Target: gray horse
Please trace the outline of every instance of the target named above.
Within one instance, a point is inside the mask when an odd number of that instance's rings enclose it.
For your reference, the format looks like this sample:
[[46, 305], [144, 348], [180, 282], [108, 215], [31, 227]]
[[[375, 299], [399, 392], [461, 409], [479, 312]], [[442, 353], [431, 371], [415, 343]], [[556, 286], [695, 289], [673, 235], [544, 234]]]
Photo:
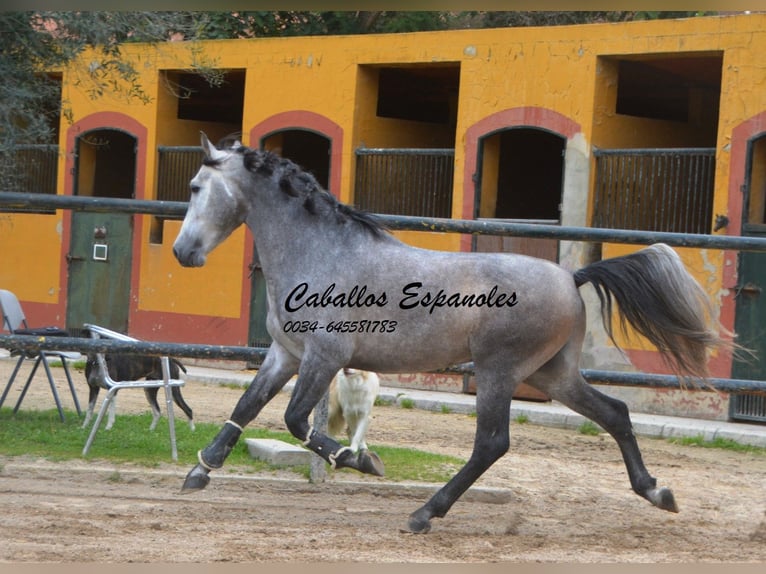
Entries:
[[182, 491], [202, 490], [209, 482], [209, 471], [220, 468], [242, 432], [291, 377], [298, 375], [284, 418], [291, 433], [334, 467], [350, 467], [365, 473], [383, 474], [383, 464], [375, 453], [365, 450], [355, 453], [311, 427], [308, 418], [338, 370], [345, 367], [384, 373], [423, 372], [473, 360], [475, 366], [477, 426], [473, 451], [467, 464], [423, 506], [410, 515], [408, 525], [411, 532], [428, 532], [432, 517], [443, 517], [455, 502], [509, 447], [510, 402], [516, 386], [523, 380], [599, 424], [612, 435], [621, 449], [633, 490], [659, 508], [678, 512], [672, 491], [657, 484], [644, 465], [625, 404], [593, 389], [581, 376], [578, 365], [586, 326], [585, 306], [577, 288], [590, 282], [601, 299], [603, 321], [611, 336], [612, 300], [616, 302], [623, 329], [628, 323], [657, 346], [678, 374], [705, 378], [708, 350], [730, 345], [720, 334], [708, 298], [671, 248], [659, 243], [627, 256], [597, 262], [573, 273], [550, 262], [520, 255], [440, 252], [410, 247], [389, 234], [373, 217], [339, 202], [294, 163], [269, 152], [242, 146], [239, 142], [219, 150], [202, 134], [203, 165], [190, 184], [192, 199], [173, 249], [176, 257], [183, 266], [203, 266], [207, 255], [244, 222], [253, 233], [267, 286], [268, 311], [267, 326], [273, 342], [259, 372], [214, 440], [198, 454], [198, 464], [188, 473]]

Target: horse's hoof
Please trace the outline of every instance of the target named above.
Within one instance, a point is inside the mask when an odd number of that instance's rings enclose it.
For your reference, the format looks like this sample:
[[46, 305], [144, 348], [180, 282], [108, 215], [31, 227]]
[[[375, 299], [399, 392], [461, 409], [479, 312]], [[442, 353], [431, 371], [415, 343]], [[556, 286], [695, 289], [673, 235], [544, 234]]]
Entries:
[[359, 452], [357, 461], [359, 470], [364, 473], [371, 474], [378, 476], [384, 476], [385, 470], [384, 464], [377, 454], [367, 450], [363, 450]]
[[648, 500], [654, 505], [659, 508], [671, 512], [678, 513], [679, 510], [674, 498], [672, 491], [666, 487], [651, 489], [647, 494]]
[[424, 515], [423, 508], [410, 515], [408, 523], [408, 531], [417, 534], [425, 534], [429, 532], [431, 528], [430, 520]]
[[182, 486], [181, 493], [185, 494], [204, 489], [209, 484], [210, 480], [207, 470], [200, 465], [196, 465], [188, 474]]

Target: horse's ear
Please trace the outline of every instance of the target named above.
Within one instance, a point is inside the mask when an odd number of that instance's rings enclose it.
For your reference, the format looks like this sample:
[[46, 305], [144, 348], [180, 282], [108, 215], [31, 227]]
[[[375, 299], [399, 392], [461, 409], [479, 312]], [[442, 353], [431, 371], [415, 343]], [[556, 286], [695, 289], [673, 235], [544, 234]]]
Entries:
[[201, 140], [201, 146], [204, 153], [207, 159], [212, 160], [219, 160], [226, 156], [226, 152], [219, 150], [210, 142], [208, 138], [204, 132], [200, 132]]

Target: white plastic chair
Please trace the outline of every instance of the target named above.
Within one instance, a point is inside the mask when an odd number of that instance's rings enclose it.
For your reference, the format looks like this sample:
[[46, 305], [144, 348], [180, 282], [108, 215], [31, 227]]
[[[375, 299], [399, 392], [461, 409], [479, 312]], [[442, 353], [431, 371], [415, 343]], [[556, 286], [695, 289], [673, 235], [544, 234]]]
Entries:
[[[89, 450], [106, 412], [114, 400], [118, 391], [124, 389], [165, 388], [166, 403], [171, 445], [172, 459], [178, 461], [172, 393], [172, 387], [183, 386], [186, 382], [182, 379], [170, 379], [169, 357], [161, 357], [163, 380], [115, 381], [110, 377], [105, 358], [103, 353], [95, 353], [97, 360], [97, 367], [102, 374], [101, 381], [105, 384], [107, 393], [90, 432], [81, 455], [86, 456]], [[116, 340], [130, 342], [138, 342], [139, 340], [112, 330], [92, 324], [85, 324], [84, 327], [88, 329], [93, 339], [103, 337]]]
[[[49, 357], [56, 357], [60, 359], [65, 373], [78, 416], [82, 414], [70, 371], [67, 364], [67, 360], [77, 360], [82, 356], [79, 352], [59, 351], [42, 351], [35, 353], [19, 350], [20, 356], [0, 398], [0, 406], [2, 406], [25, 359], [36, 359], [34, 364], [15, 406], [13, 413], [17, 412], [26, 394], [38, 368], [42, 364], [49, 382], [52, 393], [62, 422], [65, 420], [61, 403], [48, 360]], [[2, 308], [2, 331], [6, 331], [12, 334], [46, 336], [68, 336], [67, 331], [54, 327], [48, 327], [32, 329], [28, 326], [26, 318], [20, 303], [15, 294], [7, 290], [0, 290], [0, 308]]]

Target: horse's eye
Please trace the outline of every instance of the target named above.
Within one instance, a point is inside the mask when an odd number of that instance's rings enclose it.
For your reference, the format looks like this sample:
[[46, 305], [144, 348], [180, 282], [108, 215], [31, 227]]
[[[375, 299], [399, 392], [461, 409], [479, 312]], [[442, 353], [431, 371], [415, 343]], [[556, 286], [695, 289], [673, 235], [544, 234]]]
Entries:
[[195, 194], [200, 191], [200, 187], [201, 186], [192, 184], [191, 186], [190, 184], [190, 190], [192, 194]]

